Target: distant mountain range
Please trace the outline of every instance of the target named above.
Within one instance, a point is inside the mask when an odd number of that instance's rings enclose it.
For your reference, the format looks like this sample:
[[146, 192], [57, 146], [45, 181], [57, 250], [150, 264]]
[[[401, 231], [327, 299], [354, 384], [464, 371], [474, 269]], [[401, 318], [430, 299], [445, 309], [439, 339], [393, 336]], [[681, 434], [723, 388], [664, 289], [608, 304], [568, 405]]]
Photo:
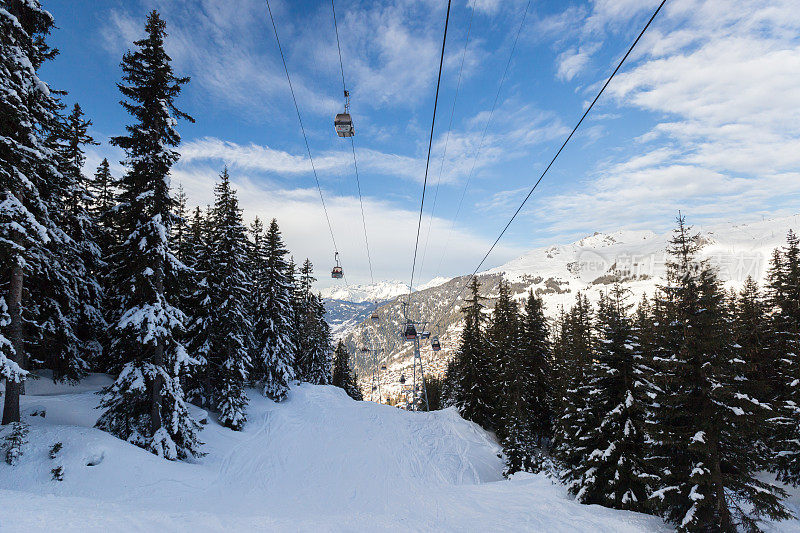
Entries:
[[[501, 266], [480, 273], [481, 294], [487, 298], [487, 313], [492, 307], [499, 282], [504, 279], [510, 283], [517, 298], [522, 299], [529, 289], [542, 296], [548, 316], [554, 317], [561, 307], [570, 308], [579, 290], [594, 301], [615, 282], [621, 283], [631, 291], [631, 303], [636, 303], [643, 294], [652, 295], [659, 284], [664, 282], [668, 243], [673, 232], [631, 231], [624, 230], [611, 233], [595, 233], [570, 244], [554, 245], [535, 249]], [[360, 302], [327, 302], [331, 319], [337, 322], [334, 328], [337, 335], [345, 340], [355, 355], [357, 369], [364, 388], [369, 389], [375, 363], [359, 349], [366, 344], [379, 346], [388, 368], [381, 376], [384, 390], [397, 393], [399, 376], [411, 369], [411, 345], [400, 338], [400, 331], [404, 321], [402, 306], [408, 288], [397, 282], [383, 282], [374, 286], [351, 287], [349, 292], [328, 292], [348, 298], [360, 298]], [[720, 277], [728, 288], [739, 288], [748, 275], [762, 282], [768, 269], [772, 250], [785, 244], [788, 229], [800, 230], [800, 215], [746, 224], [724, 224], [693, 229], [700, 237], [701, 247], [699, 256], [718, 268]], [[455, 297], [468, 280], [468, 276], [461, 276], [420, 288], [413, 296], [412, 312], [416, 320], [427, 320], [438, 325], [431, 333], [439, 336], [443, 349], [439, 352], [432, 352], [426, 342], [422, 352], [426, 372], [441, 373], [457, 345], [461, 324], [460, 308], [467, 290]], [[379, 322], [370, 321], [371, 307], [360, 307], [374, 295], [384, 296], [378, 307]]]

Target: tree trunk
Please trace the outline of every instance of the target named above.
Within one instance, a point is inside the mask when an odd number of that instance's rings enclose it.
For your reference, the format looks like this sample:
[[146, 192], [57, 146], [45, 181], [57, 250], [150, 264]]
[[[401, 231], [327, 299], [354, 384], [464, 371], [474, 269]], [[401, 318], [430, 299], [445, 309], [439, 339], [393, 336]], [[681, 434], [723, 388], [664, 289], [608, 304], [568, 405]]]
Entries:
[[[24, 275], [21, 266], [15, 266], [12, 270], [7, 304], [10, 317], [10, 341], [15, 351], [12, 360], [21, 366], [24, 366], [24, 346], [22, 330], [22, 308], [21, 304]], [[20, 421], [20, 408], [19, 399], [23, 383], [6, 379], [6, 386], [2, 424]]]
[[735, 532], [737, 528], [732, 524], [730, 512], [725, 497], [725, 489], [721, 471], [718, 443], [718, 432], [713, 438], [712, 458], [713, 464], [711, 470], [711, 479], [714, 486], [716, 505], [719, 522], [720, 531], [731, 532]]
[[[151, 390], [151, 428], [153, 436], [162, 426], [162, 422], [160, 409], [161, 405], [161, 395], [164, 384], [162, 375], [159, 373], [154, 378]], [[153, 365], [160, 370], [164, 364], [164, 351], [165, 353], [164, 339], [158, 338], [154, 353]], [[155, 270], [155, 286], [158, 296], [163, 299], [164, 288], [162, 264], [159, 260]]]

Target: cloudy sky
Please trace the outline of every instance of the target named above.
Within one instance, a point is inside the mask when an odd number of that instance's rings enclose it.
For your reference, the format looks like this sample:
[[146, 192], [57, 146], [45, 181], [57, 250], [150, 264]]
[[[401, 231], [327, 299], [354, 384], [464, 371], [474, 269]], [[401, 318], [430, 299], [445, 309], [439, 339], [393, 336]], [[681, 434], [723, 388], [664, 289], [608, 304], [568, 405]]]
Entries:
[[[499, 265], [532, 247], [575, 240], [588, 233], [621, 228], [668, 230], [679, 208], [696, 224], [749, 220], [800, 212], [800, 13], [795, 0], [670, 0], [484, 267]], [[659, 2], [649, 0], [453, 0], [425, 206], [417, 281], [471, 272]], [[88, 167], [107, 155], [119, 174], [121, 154], [107, 144], [107, 137], [121, 133], [129, 118], [119, 104], [120, 58], [142, 32], [147, 11], [157, 9], [168, 23], [168, 49], [178, 73], [193, 78], [178, 103], [197, 120], [180, 126], [182, 159], [173, 170], [173, 185], [182, 184], [193, 205], [211, 203], [215, 177], [227, 164], [248, 220], [276, 218], [295, 257], [313, 259], [322, 286], [329, 286], [333, 249], [264, 0], [43, 0], [59, 26], [49, 41], [62, 52], [42, 73], [54, 88], [68, 91], [66, 102], [79, 101], [94, 123], [93, 134], [103, 144], [90, 150]], [[356, 148], [375, 280], [409, 280], [447, 0], [339, 0], [336, 5], [346, 80], [352, 96]], [[270, 0], [348, 281], [370, 282], [350, 142], [335, 137], [331, 119], [342, 108], [341, 77], [329, 1]]]

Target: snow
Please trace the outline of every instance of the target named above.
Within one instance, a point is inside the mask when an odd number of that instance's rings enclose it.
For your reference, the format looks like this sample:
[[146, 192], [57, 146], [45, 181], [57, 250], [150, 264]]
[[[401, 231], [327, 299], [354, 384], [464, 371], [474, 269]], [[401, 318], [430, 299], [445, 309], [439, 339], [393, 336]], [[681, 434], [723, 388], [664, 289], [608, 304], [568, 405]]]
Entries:
[[358, 284], [342, 286], [341, 285], [329, 287], [322, 289], [321, 293], [324, 299], [331, 299], [340, 300], [357, 303], [370, 302], [384, 302], [402, 294], [407, 294], [409, 289], [408, 284], [400, 281], [381, 281], [373, 284], [363, 285]]
[[[41, 530], [76, 531], [220, 531], [243, 530], [340, 531], [564, 531], [623, 532], [668, 530], [657, 517], [579, 504], [567, 496], [565, 488], [542, 475], [520, 474], [503, 481], [501, 451], [488, 433], [461, 419], [453, 409], [430, 413], [414, 413], [368, 402], [353, 402], [340, 388], [302, 384], [291, 389], [286, 401], [277, 404], [249, 389], [248, 423], [240, 433], [219, 426], [213, 416], [193, 407], [193, 416], [209, 421], [200, 434], [206, 456], [191, 463], [166, 461], [91, 426], [97, 417], [98, 389], [113, 382], [108, 376], [92, 375], [77, 386], [56, 385], [45, 379], [28, 381], [28, 395], [22, 397], [23, 416], [31, 426], [27, 444], [17, 466], [0, 465], [0, 528], [5, 532]], [[65, 478], [60, 482], [52, 480], [52, 468], [62, 465]], [[49, 451], [56, 442], [64, 443], [55, 460], [50, 458]]]

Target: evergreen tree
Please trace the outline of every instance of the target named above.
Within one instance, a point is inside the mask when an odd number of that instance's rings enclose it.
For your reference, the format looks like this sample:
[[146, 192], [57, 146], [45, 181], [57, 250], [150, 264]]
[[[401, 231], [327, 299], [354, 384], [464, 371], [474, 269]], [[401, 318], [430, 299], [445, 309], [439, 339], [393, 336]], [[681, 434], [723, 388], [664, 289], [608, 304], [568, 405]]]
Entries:
[[175, 127], [177, 117], [192, 121], [187, 114], [177, 109], [174, 102], [188, 78], [179, 78], [172, 73], [171, 60], [164, 50], [165, 23], [154, 10], [147, 18], [145, 38], [134, 42], [136, 50], [126, 53], [122, 61], [123, 81], [118, 87], [125, 98], [121, 105], [135, 118], [135, 123], [126, 127], [128, 135], [113, 138], [112, 143], [126, 150], [125, 173], [120, 182], [119, 204], [115, 208], [124, 239], [117, 245], [110, 260], [113, 292], [114, 314], [112, 349], [125, 364], [114, 384], [107, 388], [100, 407], [104, 410], [96, 426], [168, 459], [181, 459], [199, 454], [198, 423], [188, 414], [180, 377], [195, 361], [186, 352], [179, 339], [186, 316], [173, 305], [176, 296], [166, 282], [179, 264], [170, 251], [169, 237], [174, 221], [174, 202], [169, 193], [169, 171], [180, 155], [170, 147], [179, 145], [180, 137]]
[[332, 344], [330, 328], [324, 317], [326, 312], [321, 295], [312, 295], [309, 304], [309, 310], [307, 315], [306, 334], [308, 339], [307, 358], [309, 364], [307, 382], [321, 385], [330, 384], [332, 361]]
[[796, 486], [800, 483], [800, 240], [791, 230], [787, 237], [787, 245], [774, 253], [769, 273], [769, 303], [772, 309], [771, 328], [774, 343], [773, 352], [777, 357], [775, 370], [770, 372], [774, 379], [773, 383], [775, 399], [774, 406], [777, 412], [774, 418], [776, 429], [773, 445], [776, 451], [778, 476], [780, 480]]
[[582, 445], [592, 450], [570, 475], [576, 482], [570, 487], [581, 503], [598, 504], [614, 508], [641, 511], [648, 511], [647, 501], [654, 476], [647, 472], [644, 425], [647, 403], [642, 400], [647, 390], [641, 378], [646, 374], [639, 365], [641, 358], [641, 347], [636, 339], [629, 311], [631, 306], [626, 302], [626, 290], [617, 284], [609, 296], [603, 296], [600, 301], [597, 320], [597, 342], [590, 368], [587, 390], [589, 401], [587, 409], [593, 411], [590, 420], [600, 422], [590, 427], [582, 428]]
[[186, 396], [190, 401], [202, 407], [212, 408], [211, 395], [212, 389], [209, 382], [208, 363], [211, 351], [213, 327], [213, 294], [211, 237], [209, 217], [197, 206], [194, 211], [189, 227], [189, 233], [184, 245], [186, 249], [184, 253], [186, 264], [191, 270], [188, 275], [189, 281], [186, 285], [186, 293], [183, 305], [187, 315], [186, 330], [186, 346], [196, 363], [184, 377]]
[[543, 302], [530, 290], [525, 303], [525, 313], [519, 321], [518, 353], [516, 358], [510, 361], [507, 370], [506, 390], [504, 395], [506, 399], [503, 423], [506, 435], [503, 442], [506, 458], [506, 467], [505, 474], [509, 475], [521, 470], [535, 471], [541, 468], [542, 449], [549, 441], [552, 431], [552, 419], [548, 383], [551, 378], [549, 364], [551, 350], [546, 320], [543, 313]]
[[292, 337], [292, 297], [293, 285], [288, 276], [288, 264], [285, 257], [288, 253], [284, 246], [277, 221], [273, 218], [262, 244], [259, 252], [264, 258], [259, 262], [264, 266], [258, 272], [261, 278], [257, 279], [259, 304], [256, 309], [255, 324], [257, 355], [259, 367], [263, 369], [263, 393], [277, 402], [285, 398], [290, 382], [295, 378], [294, 367], [295, 348]]
[[359, 401], [363, 399], [360, 389], [358, 388], [357, 381], [350, 366], [350, 355], [344, 343], [340, 339], [334, 353], [331, 385], [341, 388], [352, 398]]
[[593, 449], [587, 441], [585, 435], [588, 429], [596, 427], [599, 423], [596, 411], [590, 408], [591, 400], [588, 395], [591, 390], [590, 382], [595, 343], [593, 328], [593, 311], [586, 296], [578, 292], [575, 304], [559, 326], [562, 339], [558, 344], [556, 380], [562, 383], [561, 397], [554, 402], [558, 407], [552, 445], [553, 455], [563, 470], [562, 478], [570, 487], [579, 480], [579, 467], [586, 462]]
[[488, 361], [487, 397], [491, 403], [492, 414], [489, 427], [493, 429], [501, 442], [505, 442], [508, 432], [506, 427], [516, 421], [511, 418], [519, 418], [522, 407], [521, 390], [515, 386], [518, 379], [519, 364], [521, 360], [520, 339], [520, 328], [517, 303], [511, 298], [511, 290], [507, 281], [500, 281], [498, 295], [486, 334], [486, 353]]
[[0, 138], [4, 139], [0, 147], [0, 261], [4, 278], [0, 282], [0, 375], [6, 379], [4, 405], [3, 424], [20, 421], [19, 396], [22, 389], [26, 363], [23, 311], [28, 304], [23, 299], [26, 279], [38, 269], [46, 268], [51, 259], [47, 246], [54, 237], [60, 237], [61, 232], [50, 217], [49, 207], [46, 202], [47, 190], [63, 180], [58, 168], [57, 154], [46, 137], [58, 128], [59, 104], [47, 85], [39, 78], [38, 71], [44, 62], [55, 56], [56, 52], [47, 46], [45, 39], [54, 25], [53, 17], [35, 0], [0, 0]]
[[250, 281], [246, 272], [248, 243], [236, 194], [231, 185], [228, 173], [226, 168], [220, 176], [220, 180], [215, 189], [215, 203], [210, 215], [210, 270], [208, 277], [211, 290], [211, 330], [207, 369], [211, 391], [212, 404], [220, 413], [219, 417], [222, 424], [235, 430], [242, 429], [246, 420], [247, 397], [244, 390], [251, 365], [248, 349], [252, 327], [247, 311]]
[[464, 315], [464, 322], [459, 349], [456, 353], [457, 381], [454, 386], [456, 393], [456, 407], [464, 418], [472, 421], [486, 428], [490, 428], [493, 420], [494, 413], [492, 408], [493, 404], [490, 362], [486, 351], [486, 336], [484, 324], [486, 318], [483, 313], [483, 298], [479, 296], [479, 282], [473, 277], [470, 287], [470, 297], [466, 299], [461, 311]]
[[738, 527], [754, 530], [761, 516], [779, 519], [789, 516], [780, 503], [784, 491], [755, 477], [760, 463], [758, 446], [752, 446], [762, 406], [739, 392], [740, 384], [736, 378], [744, 374], [744, 366], [733, 354], [729, 320], [722, 290], [713, 269], [694, 258], [698, 249], [697, 236], [693, 237], [680, 216], [669, 250], [673, 259], [667, 264], [667, 284], [660, 288], [666, 294], [667, 318], [681, 329], [676, 349], [664, 358], [662, 367], [667, 376], [663, 392], [657, 396], [654, 417], [649, 423], [654, 449], [652, 463], [655, 470], [661, 473], [661, 486], [653, 495], [667, 519], [687, 531], [736, 531]]

